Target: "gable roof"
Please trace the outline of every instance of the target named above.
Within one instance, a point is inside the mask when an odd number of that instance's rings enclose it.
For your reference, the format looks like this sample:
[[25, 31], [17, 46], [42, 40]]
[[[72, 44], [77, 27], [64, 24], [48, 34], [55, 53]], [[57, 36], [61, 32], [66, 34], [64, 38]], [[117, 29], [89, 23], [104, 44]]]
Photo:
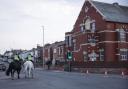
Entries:
[[104, 18], [106, 21], [118, 22], [123, 23], [128, 23], [128, 7], [126, 6], [122, 6], [117, 4], [119, 3], [110, 4], [96, 1], [92, 1], [88, 0], [100, 13]]

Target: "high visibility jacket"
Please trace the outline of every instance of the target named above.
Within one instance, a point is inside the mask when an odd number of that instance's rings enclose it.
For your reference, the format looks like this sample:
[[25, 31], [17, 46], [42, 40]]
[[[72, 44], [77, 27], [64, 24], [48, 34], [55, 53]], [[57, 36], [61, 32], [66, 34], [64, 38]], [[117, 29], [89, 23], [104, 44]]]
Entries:
[[32, 60], [32, 56], [30, 55], [28, 55], [28, 60], [31, 61]]
[[15, 55], [14, 57], [14, 61], [15, 60], [19, 61], [18, 55]]

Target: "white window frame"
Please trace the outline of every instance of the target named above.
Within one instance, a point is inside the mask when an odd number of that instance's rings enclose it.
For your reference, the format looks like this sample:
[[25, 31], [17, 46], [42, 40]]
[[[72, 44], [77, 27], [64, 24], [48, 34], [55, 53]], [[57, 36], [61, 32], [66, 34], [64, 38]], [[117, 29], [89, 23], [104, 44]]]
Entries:
[[91, 32], [95, 32], [96, 28], [96, 26], [95, 21], [91, 23]]
[[119, 35], [119, 40], [122, 41], [126, 41], [126, 31], [125, 33], [124, 29], [116, 29], [116, 32], [117, 30], [119, 34], [118, 37]]
[[99, 55], [100, 61], [104, 61], [104, 49], [102, 48], [100, 49], [99, 50]]
[[120, 60], [123, 60], [121, 61], [126, 60], [128, 59], [127, 57], [127, 54], [128, 50], [124, 48], [125, 49], [120, 49]]
[[86, 30], [90, 30], [91, 28], [91, 22], [89, 18], [87, 18], [85, 22], [85, 28]]
[[73, 39], [73, 45], [74, 43], [73, 48], [75, 52], [76, 49], [76, 39]]
[[92, 53], [91, 53], [88, 55], [91, 62], [92, 61], [96, 61], [98, 56], [94, 51], [93, 49]]

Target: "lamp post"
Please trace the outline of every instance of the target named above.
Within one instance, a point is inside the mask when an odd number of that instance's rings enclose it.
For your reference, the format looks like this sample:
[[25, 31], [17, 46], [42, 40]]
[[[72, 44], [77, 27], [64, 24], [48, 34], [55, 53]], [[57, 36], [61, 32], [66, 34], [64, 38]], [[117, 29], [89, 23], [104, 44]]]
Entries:
[[43, 69], [45, 67], [45, 63], [44, 54], [44, 26], [42, 26], [43, 32]]

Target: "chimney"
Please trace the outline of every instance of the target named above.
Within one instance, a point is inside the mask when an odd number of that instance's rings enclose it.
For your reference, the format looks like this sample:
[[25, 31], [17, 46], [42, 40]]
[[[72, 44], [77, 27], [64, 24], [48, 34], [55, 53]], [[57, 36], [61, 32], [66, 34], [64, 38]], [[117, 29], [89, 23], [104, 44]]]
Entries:
[[115, 6], [119, 6], [118, 2], [114, 2], [113, 5]]

